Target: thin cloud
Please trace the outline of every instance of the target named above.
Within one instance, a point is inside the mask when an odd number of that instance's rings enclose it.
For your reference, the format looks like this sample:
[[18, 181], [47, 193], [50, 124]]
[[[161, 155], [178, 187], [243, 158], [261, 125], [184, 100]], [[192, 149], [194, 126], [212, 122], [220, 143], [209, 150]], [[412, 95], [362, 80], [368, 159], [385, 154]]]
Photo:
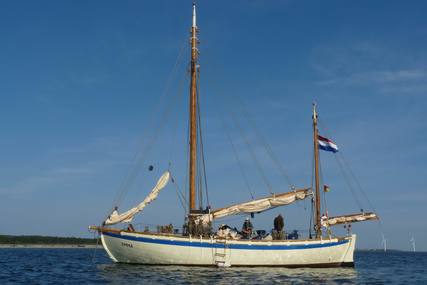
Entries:
[[[313, 49], [311, 57], [311, 64], [312, 68], [321, 79], [314, 81], [317, 86], [335, 87], [369, 87], [377, 89], [380, 93], [418, 93], [426, 91], [427, 71], [422, 63], [423, 54], [414, 55], [403, 54], [399, 51], [378, 44], [366, 43], [352, 43], [344, 45], [340, 44], [325, 46], [320, 46]], [[394, 65], [389, 65], [391, 61]]]
[[[129, 152], [116, 150], [118, 143], [114, 141], [104, 138], [97, 138], [91, 142], [79, 146], [52, 150], [45, 157], [55, 162], [51, 165], [32, 174], [22, 178], [14, 184], [8, 186], [0, 185], [0, 195], [9, 196], [18, 196], [35, 193], [46, 189], [50, 189], [56, 185], [61, 185], [74, 179], [79, 179], [88, 178], [102, 172], [107, 169], [115, 166], [124, 163], [125, 159], [130, 156]], [[64, 163], [64, 159], [69, 161], [70, 157], [77, 160], [73, 163]]]
[[318, 85], [331, 85], [335, 84], [350, 85], [360, 85], [383, 84], [390, 84], [410, 82], [416, 82], [421, 81], [427, 79], [427, 73], [425, 70], [417, 69], [403, 69], [394, 71], [388, 70], [368, 71], [364, 72], [354, 73], [347, 76], [338, 77], [330, 79], [318, 81]]

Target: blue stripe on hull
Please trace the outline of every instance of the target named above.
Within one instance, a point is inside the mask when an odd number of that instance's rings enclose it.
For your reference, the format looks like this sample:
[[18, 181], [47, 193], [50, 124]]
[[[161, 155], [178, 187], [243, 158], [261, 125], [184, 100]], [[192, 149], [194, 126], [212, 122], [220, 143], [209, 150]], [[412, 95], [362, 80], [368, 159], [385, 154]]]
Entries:
[[[313, 244], [283, 245], [278, 245], [240, 244], [227, 244], [227, 248], [233, 249], [252, 250], [296, 250], [318, 248], [332, 247], [348, 243], [350, 241], [346, 239], [337, 242], [333, 242], [322, 244]], [[144, 237], [124, 236], [118, 234], [107, 232], [103, 232], [104, 235], [116, 238], [140, 242], [149, 243], [168, 245], [197, 247], [208, 248], [224, 248], [224, 244], [213, 244], [206, 242], [193, 241], [191, 242], [187, 241], [183, 241], [156, 239], [148, 238]]]

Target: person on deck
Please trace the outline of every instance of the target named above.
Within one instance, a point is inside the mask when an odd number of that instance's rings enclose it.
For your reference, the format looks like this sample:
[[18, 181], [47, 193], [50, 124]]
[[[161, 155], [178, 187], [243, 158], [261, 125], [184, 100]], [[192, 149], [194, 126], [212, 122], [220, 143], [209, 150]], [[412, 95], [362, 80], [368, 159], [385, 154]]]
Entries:
[[249, 218], [250, 217], [246, 217], [244, 224], [243, 222], [242, 231], [242, 235], [244, 239], [249, 239], [251, 236], [253, 228], [253, 226]]
[[127, 230], [131, 232], [135, 232], [135, 229], [131, 223], [129, 223], [128, 226]]
[[275, 239], [282, 240], [284, 237], [284, 231], [283, 233], [284, 225], [284, 220], [281, 214], [279, 214], [274, 220], [274, 225]]

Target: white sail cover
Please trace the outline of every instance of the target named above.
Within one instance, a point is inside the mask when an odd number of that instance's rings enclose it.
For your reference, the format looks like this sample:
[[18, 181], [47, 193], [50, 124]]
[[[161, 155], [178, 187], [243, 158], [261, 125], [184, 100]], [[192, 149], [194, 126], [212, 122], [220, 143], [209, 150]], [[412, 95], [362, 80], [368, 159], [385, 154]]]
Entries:
[[140, 212], [150, 203], [157, 198], [160, 191], [166, 186], [170, 178], [170, 174], [167, 170], [159, 179], [157, 183], [153, 189], [150, 193], [140, 204], [125, 212], [120, 215], [115, 209], [105, 222], [106, 225], [110, 225], [115, 224], [122, 222], [130, 223], [135, 215]]
[[243, 203], [237, 204], [227, 207], [211, 211], [209, 214], [202, 215], [197, 218], [197, 222], [205, 224], [215, 219], [221, 218], [232, 215], [242, 214], [257, 213], [262, 212], [269, 209], [290, 204], [297, 200], [302, 200], [312, 194], [311, 189], [310, 188], [304, 189], [297, 190], [290, 192], [278, 194], [264, 198], [259, 199]]
[[336, 225], [345, 224], [364, 221], [371, 220], [377, 220], [379, 219], [377, 215], [376, 214], [372, 212], [367, 212], [369, 213], [361, 213], [348, 215], [332, 217], [325, 217], [327, 216], [322, 217], [322, 226], [326, 227]]

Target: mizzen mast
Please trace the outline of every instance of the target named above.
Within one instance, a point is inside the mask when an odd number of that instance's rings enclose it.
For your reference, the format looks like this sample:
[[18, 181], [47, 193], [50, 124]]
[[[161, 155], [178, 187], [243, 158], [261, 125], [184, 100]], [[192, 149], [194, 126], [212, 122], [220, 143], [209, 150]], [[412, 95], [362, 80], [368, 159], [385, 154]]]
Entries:
[[190, 138], [189, 140], [190, 146], [189, 173], [189, 211], [196, 210], [196, 185], [197, 153], [197, 85], [197, 62], [198, 52], [197, 45], [198, 41], [197, 37], [196, 14], [196, 7], [193, 2], [193, 11], [191, 33], [190, 44], [191, 42], [191, 64], [190, 71], [191, 75], [190, 92]]
[[320, 199], [320, 189], [319, 166], [319, 154], [318, 137], [318, 133], [317, 120], [318, 118], [316, 110], [316, 104], [313, 104], [313, 131], [314, 153], [314, 163], [315, 185], [315, 224], [316, 238], [321, 238], [321, 215], [320, 210], [321, 212]]

